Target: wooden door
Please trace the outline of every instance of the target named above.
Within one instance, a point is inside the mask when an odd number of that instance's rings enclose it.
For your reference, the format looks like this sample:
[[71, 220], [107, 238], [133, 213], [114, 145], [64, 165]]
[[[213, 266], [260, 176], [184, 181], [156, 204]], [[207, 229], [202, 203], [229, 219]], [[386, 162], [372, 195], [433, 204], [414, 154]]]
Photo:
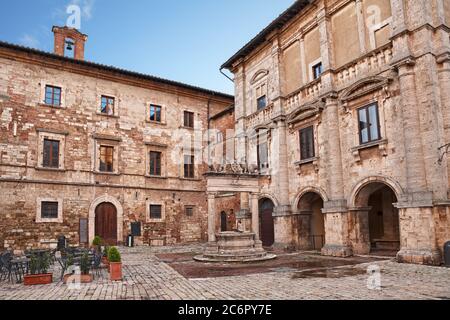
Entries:
[[100, 236], [103, 240], [105, 244], [110, 245], [117, 245], [117, 213], [116, 209], [114, 205], [110, 203], [102, 203], [96, 208], [95, 227], [95, 235]]
[[262, 211], [261, 216], [261, 240], [264, 247], [269, 247], [273, 245], [274, 243], [274, 223], [272, 214], [272, 210], [267, 209]]

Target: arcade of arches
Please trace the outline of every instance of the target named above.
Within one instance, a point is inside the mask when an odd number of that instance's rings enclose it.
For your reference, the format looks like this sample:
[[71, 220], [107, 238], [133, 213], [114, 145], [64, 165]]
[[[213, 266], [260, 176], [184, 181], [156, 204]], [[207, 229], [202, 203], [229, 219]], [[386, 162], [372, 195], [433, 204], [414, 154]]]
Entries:
[[[284, 244], [278, 231], [280, 221], [288, 221], [287, 228], [291, 235], [291, 246], [301, 250], [313, 250], [320, 251], [335, 239], [332, 220], [326, 221], [333, 218], [324, 208], [325, 198], [318, 192], [313, 190], [304, 193], [298, 197], [296, 211], [289, 218], [284, 216], [276, 216], [277, 207], [274, 200], [256, 192], [240, 192], [236, 189], [234, 193], [224, 194], [219, 192], [209, 193], [209, 204], [214, 206], [214, 229], [210, 228], [210, 240], [214, 239], [216, 233], [234, 231], [255, 233], [265, 248]], [[400, 233], [399, 210], [395, 207], [398, 201], [396, 192], [384, 182], [374, 181], [360, 187], [355, 196], [353, 206], [345, 213], [348, 225], [347, 243], [353, 253], [358, 254], [374, 254], [387, 253], [394, 254], [400, 250]]]

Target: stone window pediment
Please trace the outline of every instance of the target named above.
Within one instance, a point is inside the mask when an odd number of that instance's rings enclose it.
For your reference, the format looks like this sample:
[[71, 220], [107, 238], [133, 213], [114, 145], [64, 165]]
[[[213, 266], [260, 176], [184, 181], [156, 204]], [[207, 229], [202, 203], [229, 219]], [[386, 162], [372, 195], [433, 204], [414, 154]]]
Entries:
[[339, 98], [341, 102], [346, 103], [352, 100], [359, 98], [368, 94], [382, 89], [387, 90], [387, 88], [392, 79], [383, 77], [375, 76], [377, 77], [370, 77], [359, 81], [355, 83], [351, 86], [342, 92], [341, 96]]
[[261, 69], [255, 73], [251, 79], [250, 84], [253, 85], [255, 84], [264, 78], [269, 74], [269, 71], [266, 69]]
[[287, 119], [287, 122], [291, 128], [296, 124], [304, 120], [311, 118], [320, 114], [321, 114], [324, 108], [324, 103], [322, 102], [315, 102], [317, 103], [310, 104], [303, 106], [300, 107], [290, 114]]

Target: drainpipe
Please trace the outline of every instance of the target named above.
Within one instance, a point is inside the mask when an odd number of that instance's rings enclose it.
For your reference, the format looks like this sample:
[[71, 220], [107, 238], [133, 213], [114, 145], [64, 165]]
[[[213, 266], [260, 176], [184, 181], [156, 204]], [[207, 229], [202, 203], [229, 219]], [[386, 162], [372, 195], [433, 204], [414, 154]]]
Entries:
[[220, 73], [223, 75], [232, 82], [234, 83], [234, 79], [233, 79], [226, 74], [221, 70], [225, 69], [223, 67], [219, 69]]

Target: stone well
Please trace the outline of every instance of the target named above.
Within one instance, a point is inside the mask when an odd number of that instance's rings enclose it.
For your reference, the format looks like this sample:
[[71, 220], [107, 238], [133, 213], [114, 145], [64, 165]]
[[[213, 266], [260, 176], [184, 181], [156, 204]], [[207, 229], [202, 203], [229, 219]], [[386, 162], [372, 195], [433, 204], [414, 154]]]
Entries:
[[256, 237], [254, 233], [242, 232], [223, 232], [216, 235], [216, 242], [208, 244], [208, 245], [203, 255], [194, 257], [194, 260], [201, 262], [217, 262], [240, 263], [244, 263], [264, 261], [274, 259], [277, 257], [273, 254], [269, 254], [263, 249], [261, 241], [255, 240]]

